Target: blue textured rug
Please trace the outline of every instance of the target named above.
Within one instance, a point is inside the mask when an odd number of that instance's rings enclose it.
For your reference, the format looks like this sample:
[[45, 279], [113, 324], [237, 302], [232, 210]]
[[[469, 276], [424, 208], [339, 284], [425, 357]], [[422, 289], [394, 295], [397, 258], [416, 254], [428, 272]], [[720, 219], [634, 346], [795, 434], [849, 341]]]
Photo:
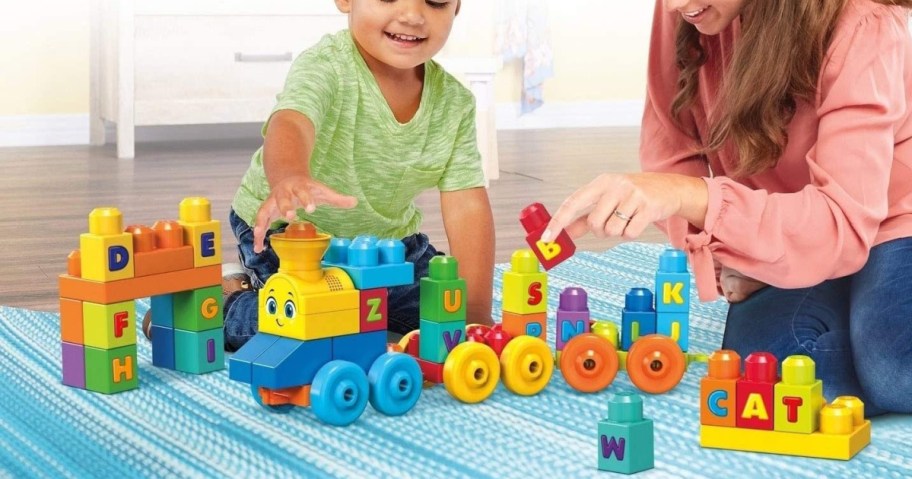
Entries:
[[[500, 386], [490, 400], [478, 405], [464, 405], [451, 398], [442, 387], [425, 390], [415, 409], [401, 418], [387, 418], [369, 408], [352, 427], [336, 428], [319, 424], [308, 409], [296, 409], [289, 414], [273, 414], [254, 404], [248, 386], [227, 380], [227, 370], [198, 377], [152, 367], [150, 344], [143, 339], [138, 342], [140, 389], [108, 397], [61, 385], [58, 315], [0, 307], [0, 441], [0, 477], [174, 476], [295, 477], [592, 477], [611, 474], [597, 470], [596, 422], [606, 414], [606, 399], [611, 392], [636, 391], [622, 372], [608, 391], [586, 396], [569, 389], [558, 373], [543, 394], [530, 398], [514, 396]], [[912, 477], [912, 417], [887, 417], [874, 420], [872, 443], [850, 462], [820, 460], [703, 449], [698, 446], [698, 384], [706, 366], [692, 365], [681, 385], [669, 394], [646, 397], [645, 414], [655, 421], [656, 468], [641, 475], [672, 477]], [[632, 286], [652, 287], [661, 245], [627, 244], [603, 253], [581, 253], [550, 272], [550, 310], [553, 318], [559, 291], [571, 284], [587, 288], [593, 318], [619, 320], [625, 292]], [[722, 302], [692, 305], [690, 339], [692, 352], [709, 352], [719, 346], [726, 305]], [[495, 311], [500, 309], [500, 277], [496, 281]], [[141, 317], [149, 305], [141, 301], [136, 310]], [[553, 342], [553, 324], [548, 334]]]

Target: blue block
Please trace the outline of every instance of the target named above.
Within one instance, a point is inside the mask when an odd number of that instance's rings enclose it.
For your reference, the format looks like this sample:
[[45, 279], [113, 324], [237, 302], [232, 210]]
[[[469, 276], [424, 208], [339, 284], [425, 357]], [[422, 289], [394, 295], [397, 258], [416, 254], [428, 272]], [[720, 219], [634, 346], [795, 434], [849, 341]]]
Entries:
[[349, 361], [354, 363], [363, 369], [366, 373], [377, 358], [386, 352], [387, 348], [387, 330], [381, 330], [379, 331], [332, 337], [332, 359]]
[[261, 355], [277, 341], [279, 337], [274, 335], [263, 333], [259, 333], [255, 335], [229, 359], [229, 378], [238, 381], [245, 383], [250, 384], [253, 378], [252, 368], [255, 361]]
[[175, 370], [175, 333], [173, 328], [155, 325], [151, 326], [152, 339], [151, 337], [152, 347], [152, 361], [154, 366]]
[[685, 312], [660, 312], [656, 314], [656, 333], [671, 337], [676, 340], [682, 351], [686, 352], [688, 348], [689, 313]]
[[656, 276], [655, 299], [655, 312], [688, 312], [690, 308], [690, 285], [691, 279], [690, 274], [687, 270], [687, 260], [686, 255], [683, 251], [669, 248], [664, 251], [659, 259], [659, 266]]
[[332, 338], [304, 341], [283, 337], [279, 337], [277, 341], [255, 360], [253, 364], [253, 385], [275, 389], [297, 386], [310, 385], [319, 369], [332, 359]]
[[400, 240], [390, 239], [378, 240], [374, 237], [368, 236], [360, 236], [352, 240], [341, 238], [334, 238], [324, 256], [323, 267], [337, 267], [349, 274], [356, 288], [360, 290], [413, 284], [415, 280], [414, 275], [414, 264], [405, 261], [405, 246]]
[[161, 326], [174, 329], [173, 300], [173, 294], [164, 294], [166, 295], [152, 296], [151, 299], [152, 320], [151, 324], [154, 326]]
[[624, 310], [622, 313], [621, 349], [627, 351], [635, 340], [634, 335], [634, 329], [636, 329], [636, 339], [649, 334], [654, 334], [656, 331], [656, 312], [644, 312], [640, 311], [634, 312]]

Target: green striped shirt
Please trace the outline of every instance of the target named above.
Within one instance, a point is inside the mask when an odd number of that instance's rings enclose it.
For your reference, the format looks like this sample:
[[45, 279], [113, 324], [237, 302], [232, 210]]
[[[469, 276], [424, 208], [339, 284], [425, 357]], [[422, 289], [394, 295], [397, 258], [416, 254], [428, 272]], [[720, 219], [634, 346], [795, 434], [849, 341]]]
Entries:
[[[410, 122], [399, 124], [347, 30], [327, 35], [316, 45], [298, 56], [291, 68], [274, 110], [294, 110], [306, 115], [316, 127], [316, 139], [310, 162], [310, 173], [317, 180], [340, 192], [358, 198], [358, 206], [349, 210], [320, 206], [312, 215], [298, 209], [298, 217], [312, 222], [321, 230], [341, 238], [370, 233], [382, 238], [401, 238], [418, 232], [423, 216], [414, 203], [415, 196], [432, 187], [446, 192], [483, 186], [484, 180], [476, 140], [474, 99], [471, 93], [433, 60], [425, 64], [424, 84], [419, 109]], [[270, 192], [263, 168], [263, 152], [261, 147], [255, 154], [231, 205], [240, 218], [252, 226], [258, 209]], [[262, 128], [265, 136], [268, 121]]]

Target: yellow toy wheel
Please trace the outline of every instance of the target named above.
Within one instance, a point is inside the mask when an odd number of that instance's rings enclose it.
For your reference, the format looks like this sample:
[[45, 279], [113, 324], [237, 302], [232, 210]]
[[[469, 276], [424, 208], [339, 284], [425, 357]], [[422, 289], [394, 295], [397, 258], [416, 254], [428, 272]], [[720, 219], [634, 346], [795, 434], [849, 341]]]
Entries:
[[686, 357], [676, 342], [671, 338], [660, 335], [647, 335], [634, 342], [629, 349], [627, 360], [627, 371], [632, 383], [642, 391], [653, 394], [658, 394], [666, 392], [672, 389], [682, 380], [686, 367]]
[[536, 337], [523, 335], [515, 338], [509, 342], [502, 352], [500, 359], [502, 374], [502, 380], [506, 388], [516, 394], [527, 396], [535, 395], [546, 387], [553, 373], [554, 360], [550, 349], [545, 342]]
[[475, 403], [483, 401], [491, 395], [496, 387], [500, 374], [500, 364], [497, 357], [492, 349], [486, 345], [474, 342], [464, 342], [455, 347], [449, 354], [444, 364], [443, 377], [444, 384], [448, 392], [457, 399], [466, 403]]

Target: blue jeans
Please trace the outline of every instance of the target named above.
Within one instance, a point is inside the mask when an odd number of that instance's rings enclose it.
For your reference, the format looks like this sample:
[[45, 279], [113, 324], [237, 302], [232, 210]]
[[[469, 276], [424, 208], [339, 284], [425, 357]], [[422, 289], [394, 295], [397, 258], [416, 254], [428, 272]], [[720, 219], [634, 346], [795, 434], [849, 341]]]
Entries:
[[729, 310], [722, 348], [736, 350], [743, 359], [752, 352], [765, 351], [772, 353], [781, 361], [787, 356], [798, 354], [810, 356], [816, 363], [817, 378], [823, 381], [825, 397], [830, 400], [839, 395], [854, 395], [864, 400], [866, 415], [871, 416], [889, 412], [912, 413], [912, 287], [912, 238], [903, 238], [884, 243], [872, 248], [867, 264], [858, 272], [849, 276], [824, 282], [814, 287], [790, 290], [768, 287], [755, 293], [742, 303], [732, 304]]
[[[226, 351], [236, 351], [258, 332], [258, 291], [278, 269], [279, 259], [270, 245], [269, 236], [284, 231], [284, 227], [268, 231], [265, 242], [265, 249], [259, 254], [253, 253], [253, 229], [232, 210], [229, 215], [229, 222], [238, 243], [239, 258], [250, 279], [251, 290], [235, 292], [225, 299], [224, 310], [224, 335]], [[420, 232], [402, 239], [406, 249], [406, 260], [415, 264], [413, 284], [389, 288], [388, 305], [388, 330], [402, 334], [419, 328], [419, 278], [428, 276], [428, 262], [436, 255], [441, 254], [430, 244], [427, 236]]]

